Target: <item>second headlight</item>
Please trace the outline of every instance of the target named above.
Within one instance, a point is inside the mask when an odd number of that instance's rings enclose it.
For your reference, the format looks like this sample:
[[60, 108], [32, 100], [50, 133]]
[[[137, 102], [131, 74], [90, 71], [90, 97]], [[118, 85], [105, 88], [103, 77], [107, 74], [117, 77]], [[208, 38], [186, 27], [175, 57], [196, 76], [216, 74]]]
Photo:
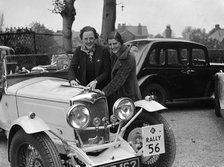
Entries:
[[133, 115], [134, 113], [135, 107], [133, 101], [129, 98], [121, 98], [119, 99], [114, 103], [113, 108], [113, 112], [116, 117], [121, 121], [129, 120]]

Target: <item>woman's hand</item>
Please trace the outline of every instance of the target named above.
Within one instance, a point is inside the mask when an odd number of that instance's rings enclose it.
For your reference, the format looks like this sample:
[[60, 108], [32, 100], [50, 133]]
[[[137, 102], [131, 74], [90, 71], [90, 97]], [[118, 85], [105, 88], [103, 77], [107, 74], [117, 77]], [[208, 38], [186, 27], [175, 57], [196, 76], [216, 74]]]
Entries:
[[70, 84], [72, 87], [79, 86], [79, 83], [74, 80], [72, 80], [71, 79]]
[[97, 80], [94, 80], [92, 81], [86, 86], [91, 88], [94, 89], [95, 89], [97, 84]]

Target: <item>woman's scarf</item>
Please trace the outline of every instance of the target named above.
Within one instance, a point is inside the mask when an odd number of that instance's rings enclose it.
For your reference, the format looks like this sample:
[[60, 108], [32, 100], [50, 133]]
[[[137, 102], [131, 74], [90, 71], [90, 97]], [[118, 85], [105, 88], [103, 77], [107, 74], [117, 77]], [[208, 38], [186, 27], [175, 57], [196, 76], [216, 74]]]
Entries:
[[88, 50], [83, 44], [81, 47], [81, 51], [85, 52], [87, 55], [91, 63], [92, 63], [93, 55], [95, 51], [95, 44], [94, 47], [90, 50]]

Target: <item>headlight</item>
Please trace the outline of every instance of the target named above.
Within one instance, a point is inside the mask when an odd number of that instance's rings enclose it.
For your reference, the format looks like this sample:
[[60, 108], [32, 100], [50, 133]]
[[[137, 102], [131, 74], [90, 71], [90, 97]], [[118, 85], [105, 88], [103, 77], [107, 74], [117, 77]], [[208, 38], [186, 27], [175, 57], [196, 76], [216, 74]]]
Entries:
[[79, 129], [81, 129], [87, 127], [89, 123], [90, 117], [90, 113], [87, 107], [83, 104], [79, 103], [80, 104], [75, 104], [69, 111], [67, 114], [67, 118], [66, 118], [69, 125], [74, 128]]
[[134, 104], [132, 100], [128, 98], [122, 98], [118, 99], [114, 104], [113, 107], [113, 112], [114, 114], [118, 119], [122, 121], [127, 120], [128, 120], [133, 116], [135, 108]]

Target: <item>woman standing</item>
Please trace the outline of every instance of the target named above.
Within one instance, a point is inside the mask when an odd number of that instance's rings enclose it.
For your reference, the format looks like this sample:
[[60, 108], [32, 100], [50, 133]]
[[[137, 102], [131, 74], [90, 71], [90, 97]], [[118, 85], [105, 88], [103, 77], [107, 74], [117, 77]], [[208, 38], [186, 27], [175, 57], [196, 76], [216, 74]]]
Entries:
[[111, 80], [105, 88], [104, 86], [103, 90], [102, 90], [109, 99], [110, 105], [112, 105], [118, 98], [123, 97], [128, 97], [135, 101], [141, 99], [140, 89], [139, 88], [136, 75], [136, 63], [134, 55], [134, 53], [130, 52], [130, 48], [129, 48], [123, 44], [123, 41], [121, 36], [118, 32], [114, 31], [109, 34], [108, 41], [108, 45], [111, 52], [112, 52], [110, 57], [111, 61]]
[[87, 26], [80, 30], [80, 37], [82, 41], [82, 46], [78, 47], [75, 52], [71, 61], [71, 62], [68, 73], [68, 78], [71, 86], [76, 86], [80, 84], [84, 86], [88, 86], [94, 89], [96, 88], [98, 89], [102, 89], [108, 82], [109, 75], [110, 71], [110, 60], [109, 55], [110, 57], [109, 51], [104, 47], [96, 44], [96, 40], [98, 39], [98, 35], [96, 31], [93, 27]]

